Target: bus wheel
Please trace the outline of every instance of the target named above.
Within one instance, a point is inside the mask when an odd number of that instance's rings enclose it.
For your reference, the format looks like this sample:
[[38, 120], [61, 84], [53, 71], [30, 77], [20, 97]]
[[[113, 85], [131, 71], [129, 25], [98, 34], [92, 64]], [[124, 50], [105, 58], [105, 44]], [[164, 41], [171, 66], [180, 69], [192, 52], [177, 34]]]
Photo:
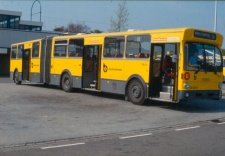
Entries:
[[62, 87], [65, 92], [70, 92], [72, 89], [72, 80], [69, 74], [67, 73], [63, 74], [63, 76], [61, 82]]
[[136, 79], [134, 80], [132, 80], [128, 86], [128, 90], [127, 92], [129, 100], [133, 103], [136, 104], [140, 105], [144, 103], [145, 99], [145, 93], [144, 88], [140, 81]]
[[15, 84], [19, 85], [23, 82], [21, 81], [19, 81], [19, 74], [17, 70], [14, 75], [14, 83], [17, 83]]
[[49, 83], [44, 83], [44, 87], [49, 87]]

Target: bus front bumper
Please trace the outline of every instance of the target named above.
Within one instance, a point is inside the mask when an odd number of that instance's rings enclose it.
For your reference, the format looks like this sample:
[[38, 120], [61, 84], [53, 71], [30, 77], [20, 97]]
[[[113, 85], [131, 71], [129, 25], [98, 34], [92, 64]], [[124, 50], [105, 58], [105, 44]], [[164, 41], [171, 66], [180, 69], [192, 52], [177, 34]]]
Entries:
[[222, 95], [222, 91], [220, 90], [210, 90], [206, 91], [200, 90], [190, 90], [182, 91], [184, 90], [180, 91], [179, 92], [179, 99], [182, 100], [187, 100], [202, 99], [221, 99]]

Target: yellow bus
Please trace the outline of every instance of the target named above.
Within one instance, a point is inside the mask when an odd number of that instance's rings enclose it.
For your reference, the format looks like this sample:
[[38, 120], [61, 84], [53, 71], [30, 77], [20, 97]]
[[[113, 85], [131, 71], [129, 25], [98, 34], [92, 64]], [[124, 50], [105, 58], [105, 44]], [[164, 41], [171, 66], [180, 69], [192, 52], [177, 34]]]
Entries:
[[225, 56], [223, 56], [223, 82], [225, 82]]
[[[223, 37], [217, 33], [209, 31], [191, 28], [177, 28], [173, 29], [151, 30], [141, 30], [111, 33], [93, 34], [83, 34], [48, 37], [42, 39], [12, 44], [11, 49], [10, 76], [16, 84], [21, 84], [22, 81], [26, 81], [57, 85], [61, 86], [64, 91], [70, 92], [72, 88], [78, 88], [124, 95], [126, 100], [128, 100], [135, 104], [143, 104], [146, 99], [175, 102], [183, 100], [200, 99], [204, 98], [209, 99], [220, 99], [222, 95], [223, 67], [221, 49]], [[191, 56], [196, 54], [195, 61]]]

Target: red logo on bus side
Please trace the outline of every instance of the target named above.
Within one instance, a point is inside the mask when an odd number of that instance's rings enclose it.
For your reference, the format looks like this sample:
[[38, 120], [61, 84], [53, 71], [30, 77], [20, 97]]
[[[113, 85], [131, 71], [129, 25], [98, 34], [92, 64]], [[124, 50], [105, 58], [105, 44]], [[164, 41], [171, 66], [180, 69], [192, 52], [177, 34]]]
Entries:
[[184, 78], [185, 80], [189, 80], [190, 78], [190, 73], [189, 72], [185, 72], [184, 74]]

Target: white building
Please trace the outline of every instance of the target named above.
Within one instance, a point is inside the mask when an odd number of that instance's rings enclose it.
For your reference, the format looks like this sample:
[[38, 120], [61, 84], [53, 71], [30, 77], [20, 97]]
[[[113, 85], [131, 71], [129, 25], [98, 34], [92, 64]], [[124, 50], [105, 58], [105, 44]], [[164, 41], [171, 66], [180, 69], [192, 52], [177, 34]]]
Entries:
[[22, 12], [4, 10], [0, 10], [0, 76], [9, 76], [10, 58], [10, 47], [12, 43], [14, 43], [26, 41], [36, 39], [43, 38], [46, 36], [51, 36], [60, 34], [59, 32], [49, 31], [43, 31], [42, 29], [43, 23], [41, 22], [27, 21], [21, 20]]

